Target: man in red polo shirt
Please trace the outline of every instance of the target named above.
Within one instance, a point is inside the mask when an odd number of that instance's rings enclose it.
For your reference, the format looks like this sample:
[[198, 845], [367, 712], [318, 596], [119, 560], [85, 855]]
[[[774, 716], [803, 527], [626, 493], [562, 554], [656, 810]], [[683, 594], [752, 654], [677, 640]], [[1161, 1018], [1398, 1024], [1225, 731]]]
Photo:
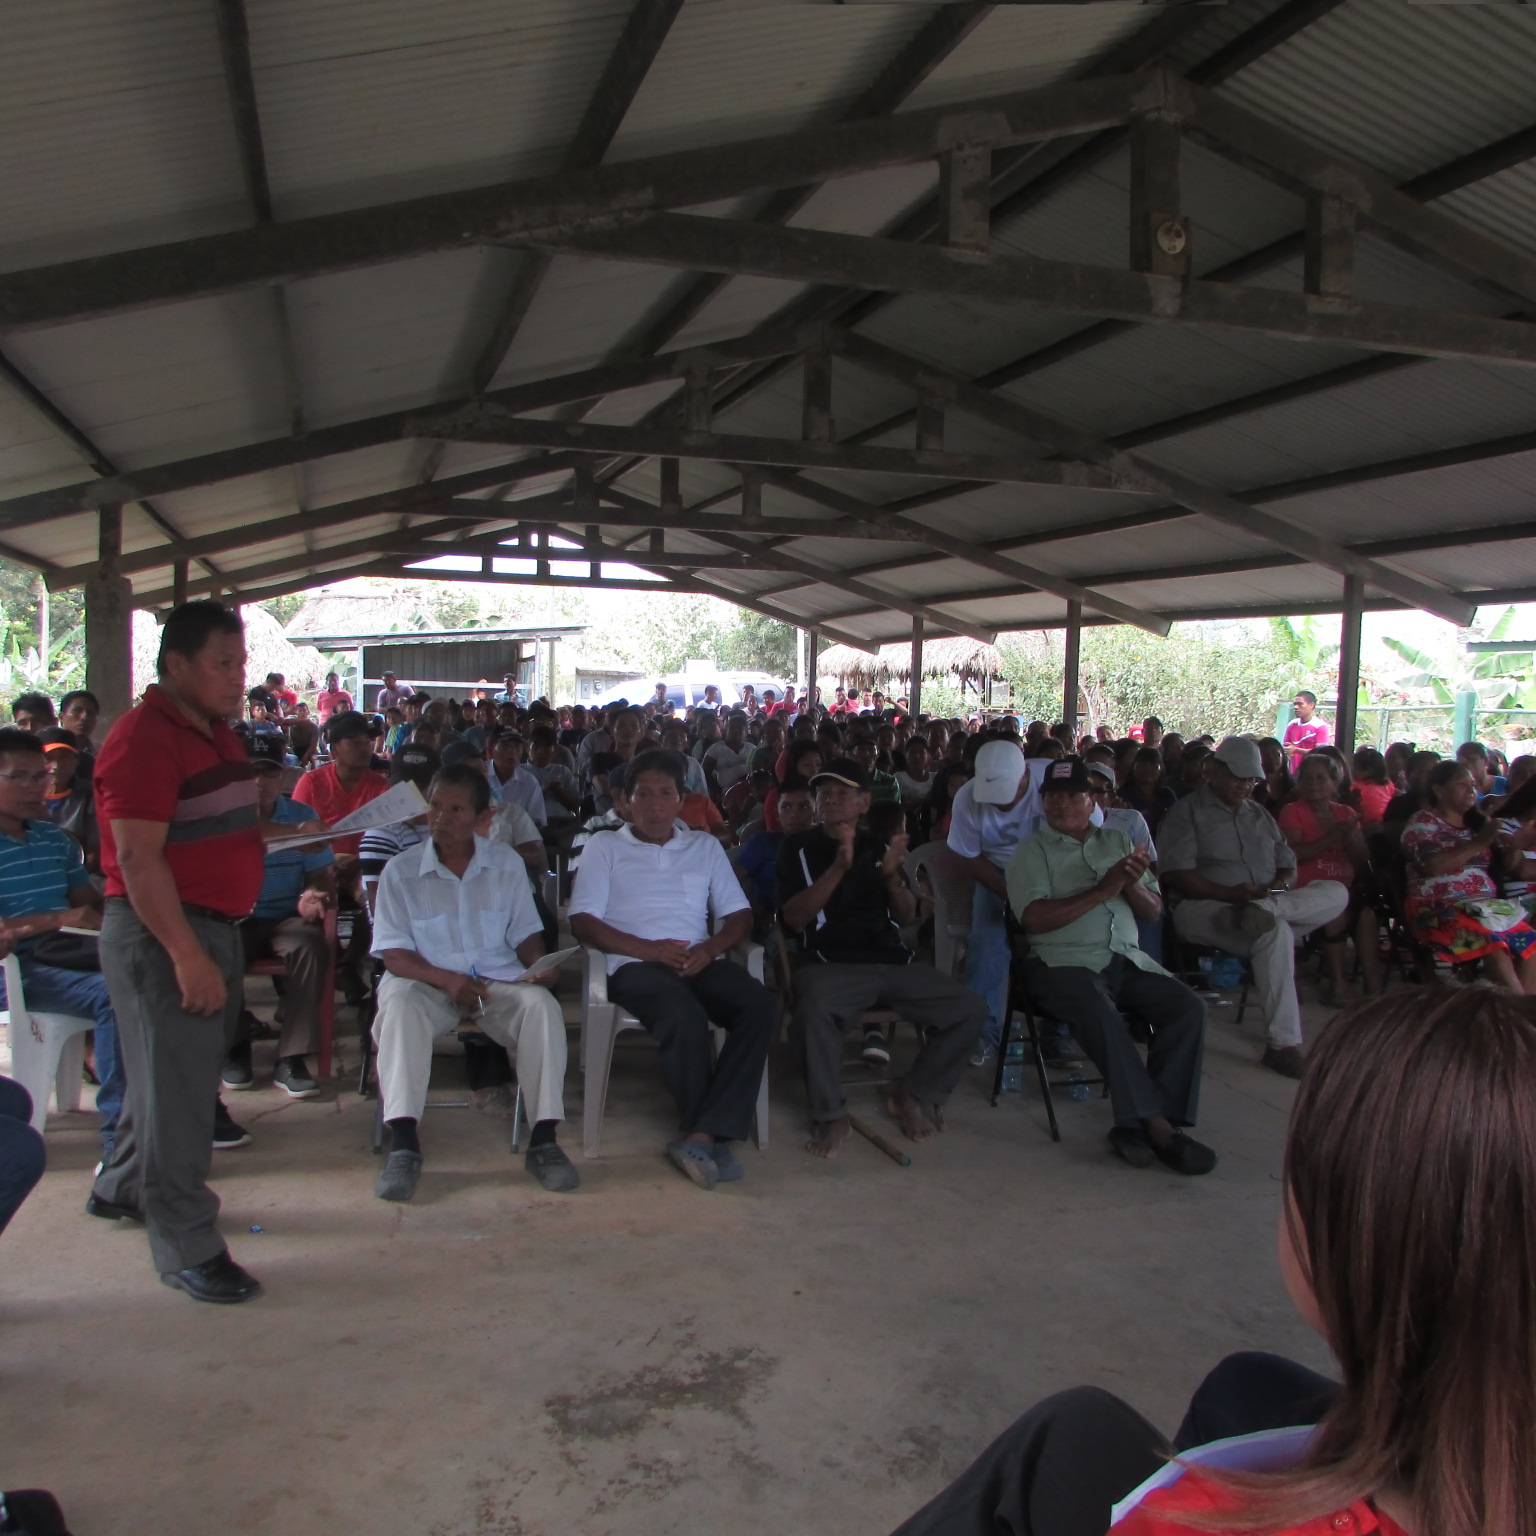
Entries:
[[[370, 768], [373, 742], [367, 718], [360, 712], [347, 710], [331, 715], [324, 729], [331, 753], [331, 763], [302, 775], [290, 796], [297, 803], [311, 807], [319, 819], [330, 825], [381, 795], [389, 788], [388, 776]], [[355, 861], [361, 845], [361, 834], [334, 838], [332, 847], [343, 867]]]
[[144, 1219], [154, 1262], [164, 1283], [205, 1302], [238, 1303], [261, 1295], [260, 1284], [232, 1259], [217, 1229], [218, 1199], [208, 1187], [220, 1071], [235, 1036], [241, 1006], [244, 959], [238, 924], [251, 912], [263, 881], [264, 857], [254, 778], [244, 747], [227, 722], [242, 712], [246, 652], [240, 616], [215, 601], [197, 601], [175, 609], [162, 631], [157, 684], [113, 726], [96, 760], [95, 783], [106, 897], [100, 944], [102, 968], [116, 1013], [129, 1087], [111, 1153], [86, 1205], [92, 1215]]

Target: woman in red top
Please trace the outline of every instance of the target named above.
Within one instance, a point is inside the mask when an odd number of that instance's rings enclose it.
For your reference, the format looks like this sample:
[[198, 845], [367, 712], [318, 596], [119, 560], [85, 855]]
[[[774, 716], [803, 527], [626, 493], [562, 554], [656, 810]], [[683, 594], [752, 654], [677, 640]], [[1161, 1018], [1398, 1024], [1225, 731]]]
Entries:
[[[1536, 1524], [1536, 1143], [1529, 1133], [1531, 1103], [1536, 1100], [1536, 1000], [1493, 989], [1400, 988], [1341, 1014], [1315, 1044], [1296, 1098], [1285, 1157], [1285, 1199], [1279, 1238], [1280, 1269], [1299, 1313], [1328, 1343], [1344, 1379], [1339, 1387], [1269, 1357], [1233, 1356], [1204, 1382], [1173, 1445], [1123, 1403], [1097, 1388], [1081, 1388], [1044, 1401], [1014, 1425], [958, 1481], [898, 1530], [898, 1536], [1174, 1536], [1203, 1532], [1227, 1536], [1530, 1536]], [[1212, 1433], [1221, 1438], [1266, 1432], [1260, 1439], [1225, 1448], [1227, 1470], [1216, 1471]], [[1309, 1437], [1284, 1429], [1316, 1424]]]
[[1320, 1000], [1331, 1006], [1343, 1000], [1348, 988], [1345, 966], [1345, 943], [1353, 926], [1368, 994], [1381, 990], [1380, 947], [1376, 913], [1370, 901], [1370, 865], [1356, 810], [1339, 801], [1343, 775], [1336, 760], [1329, 754], [1314, 752], [1304, 757], [1296, 781], [1296, 798], [1278, 811], [1277, 822], [1297, 859], [1296, 888], [1321, 880], [1337, 881], [1351, 891], [1350, 906], [1322, 928], [1321, 939], [1328, 970]]

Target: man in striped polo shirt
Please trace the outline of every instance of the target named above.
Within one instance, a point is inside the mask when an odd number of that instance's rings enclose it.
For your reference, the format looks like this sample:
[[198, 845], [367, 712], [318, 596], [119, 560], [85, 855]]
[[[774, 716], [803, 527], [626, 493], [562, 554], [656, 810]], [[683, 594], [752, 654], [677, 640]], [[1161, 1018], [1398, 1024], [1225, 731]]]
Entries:
[[102, 1117], [99, 1129], [104, 1157], [111, 1154], [125, 1086], [116, 1023], [107, 987], [99, 971], [53, 965], [39, 939], [64, 927], [97, 927], [102, 900], [87, 875], [79, 845], [49, 819], [44, 796], [49, 773], [40, 736], [13, 728], [0, 728], [0, 919], [17, 954], [25, 1000], [30, 1010], [93, 1018], [96, 1072], [100, 1086], [96, 1106]]
[[162, 629], [157, 684], [113, 726], [98, 756], [95, 781], [107, 899], [100, 943], [102, 966], [115, 1005], [129, 1086], [114, 1150], [93, 1188], [93, 1214], [139, 1216], [147, 1225], [152, 1258], [164, 1283], [205, 1302], [238, 1303], [261, 1295], [261, 1285], [232, 1259], [216, 1226], [219, 1200], [207, 1187], [220, 1073], [239, 1025], [244, 959], [238, 925], [251, 912], [263, 883], [264, 856], [253, 773], [244, 747], [227, 722], [239, 717], [244, 697], [246, 649], [239, 615], [212, 600], [177, 607]]

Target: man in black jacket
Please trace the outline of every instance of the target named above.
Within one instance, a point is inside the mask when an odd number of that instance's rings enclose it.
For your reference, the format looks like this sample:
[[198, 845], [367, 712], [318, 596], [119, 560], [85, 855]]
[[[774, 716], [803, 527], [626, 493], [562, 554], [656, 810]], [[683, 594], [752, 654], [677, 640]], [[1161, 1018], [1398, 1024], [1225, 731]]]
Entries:
[[915, 1141], [925, 1141], [942, 1122], [938, 1110], [954, 1087], [986, 1019], [986, 1005], [979, 996], [916, 959], [900, 938], [899, 925], [912, 920], [916, 904], [902, 868], [908, 838], [899, 832], [888, 840], [860, 827], [871, 801], [868, 777], [852, 759], [837, 759], [811, 780], [820, 826], [784, 840], [779, 857], [778, 890], [782, 922], [797, 939], [796, 1023], [804, 1037], [812, 1130], [807, 1150], [826, 1159], [836, 1155], [851, 1128], [840, 1080], [843, 1035], [871, 1008], [888, 1006], [924, 1031], [925, 1039], [916, 1059], [886, 1103], [904, 1135]]

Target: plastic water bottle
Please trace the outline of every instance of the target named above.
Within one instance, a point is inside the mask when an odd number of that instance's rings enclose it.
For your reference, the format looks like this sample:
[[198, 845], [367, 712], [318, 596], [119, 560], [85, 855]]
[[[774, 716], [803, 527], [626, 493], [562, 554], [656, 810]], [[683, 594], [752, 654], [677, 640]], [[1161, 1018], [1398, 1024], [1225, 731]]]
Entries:
[[1013, 1041], [1007, 1047], [1002, 1076], [1002, 1091], [1006, 1093], [1018, 1093], [1021, 1089], [1024, 1054], [1024, 1045], [1022, 1041]]
[[1069, 1076], [1069, 1093], [1072, 1100], [1078, 1102], [1087, 1101], [1091, 1095], [1091, 1085], [1085, 1081], [1082, 1073], [1074, 1071]]

